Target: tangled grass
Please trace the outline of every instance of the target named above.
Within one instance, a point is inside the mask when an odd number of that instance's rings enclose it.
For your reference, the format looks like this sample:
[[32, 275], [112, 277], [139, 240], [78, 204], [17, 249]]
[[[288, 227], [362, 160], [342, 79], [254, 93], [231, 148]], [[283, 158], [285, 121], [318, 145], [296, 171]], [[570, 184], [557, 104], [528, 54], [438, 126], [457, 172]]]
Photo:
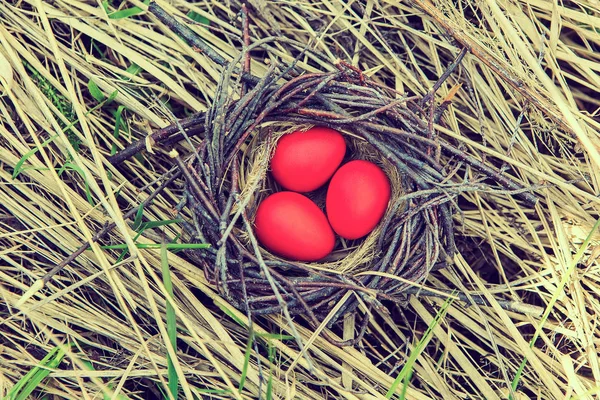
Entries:
[[[458, 68], [439, 86], [434, 101], [453, 98], [435, 132], [484, 165], [493, 166], [540, 198], [534, 206], [509, 191], [462, 192], [454, 219], [458, 252], [452, 266], [429, 274], [421, 290], [437, 290], [439, 297], [412, 294], [402, 307], [389, 302], [372, 309], [364, 337], [355, 347], [337, 347], [328, 342], [321, 332], [346, 341], [356, 337], [357, 321], [369, 310], [364, 304], [331, 330], [325, 321], [314, 331], [298, 316], [294, 331], [280, 314], [249, 319], [217, 294], [198, 268], [181, 255], [180, 226], [175, 209], [184, 187], [176, 178], [155, 197], [150, 196], [172, 175], [172, 160], [146, 140], [148, 150], [115, 167], [108, 160], [111, 155], [180, 117], [207, 110], [217, 91], [221, 69], [204, 53], [195, 51], [148, 12], [140, 1], [11, 0], [0, 3], [0, 331], [0, 394], [13, 399], [30, 391], [36, 397], [80, 398], [343, 398], [360, 399], [391, 398], [542, 398], [591, 398], [599, 392], [598, 333], [598, 173], [600, 165], [597, 109], [600, 9], [592, 2], [550, 2], [545, 0], [472, 2], [415, 0], [400, 3], [389, 1], [249, 2], [251, 42], [275, 35], [306, 44], [332, 61], [339, 58], [361, 69], [371, 80], [401, 93], [426, 96], [463, 47], [469, 50]], [[158, 1], [167, 12], [188, 23], [223, 59], [232, 60], [242, 49], [238, 2]], [[264, 77], [273, 64], [293, 62], [295, 55], [287, 46], [276, 42], [252, 53], [251, 72]], [[452, 181], [475, 182], [483, 176], [472, 166], [445, 155]], [[301, 58], [297, 65], [308, 72], [333, 71], [329, 62]], [[49, 280], [43, 276], [85, 243], [83, 253]], [[99, 242], [93, 238], [107, 223], [115, 226]], [[186, 141], [173, 145], [182, 155], [192, 152]], [[532, 305], [508, 310], [507, 303]]]

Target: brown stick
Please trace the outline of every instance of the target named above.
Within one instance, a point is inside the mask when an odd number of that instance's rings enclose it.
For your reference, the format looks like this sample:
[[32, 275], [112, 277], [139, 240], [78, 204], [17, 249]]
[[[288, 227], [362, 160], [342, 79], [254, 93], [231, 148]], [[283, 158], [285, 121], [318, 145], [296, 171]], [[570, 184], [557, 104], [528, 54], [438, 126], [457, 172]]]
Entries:
[[179, 124], [172, 124], [164, 128], [157, 130], [148, 137], [134, 142], [129, 145], [124, 149], [116, 154], [106, 158], [112, 165], [118, 165], [143, 150], [144, 150], [148, 140], [151, 144], [160, 143], [168, 139], [173, 135], [177, 134], [180, 130], [179, 126], [184, 129], [194, 129], [195, 133], [189, 135], [190, 137], [204, 132], [204, 125], [205, 113], [201, 112], [192, 115], [179, 121]]
[[[244, 60], [242, 68], [244, 74], [250, 74], [251, 60], [250, 55], [248, 50], [250, 43], [249, 29], [249, 25], [248, 10], [245, 2], [242, 6], [242, 24], [243, 44], [245, 53], [244, 56]], [[248, 84], [245, 80], [242, 84], [241, 96], [243, 97], [247, 92], [248, 88]]]

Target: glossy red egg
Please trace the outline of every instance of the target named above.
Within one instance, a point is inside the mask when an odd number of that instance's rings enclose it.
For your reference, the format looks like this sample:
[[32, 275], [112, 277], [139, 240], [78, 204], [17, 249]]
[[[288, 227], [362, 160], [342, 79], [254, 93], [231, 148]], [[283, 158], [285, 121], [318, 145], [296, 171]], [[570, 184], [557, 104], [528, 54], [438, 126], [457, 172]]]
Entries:
[[304, 132], [298, 131], [284, 135], [279, 140], [271, 161], [271, 171], [276, 181], [286, 189], [298, 192], [308, 192], [316, 189], [325, 184], [331, 177], [339, 166], [343, 159], [346, 151], [346, 144], [344, 138], [338, 131], [324, 127], [314, 127]]
[[273, 194], [262, 201], [257, 210], [255, 221], [255, 234], [262, 245], [273, 253], [291, 260], [304, 261], [316, 261], [323, 258], [333, 251], [335, 240], [335, 236], [325, 215], [314, 202], [305, 196], [294, 192], [285, 191]]
[[326, 200], [326, 213], [332, 228], [340, 236], [347, 239], [358, 239], [370, 233], [377, 225], [385, 214], [391, 194], [391, 188], [389, 180], [381, 168], [373, 163], [362, 160], [355, 160], [345, 164], [334, 174], [329, 185]]

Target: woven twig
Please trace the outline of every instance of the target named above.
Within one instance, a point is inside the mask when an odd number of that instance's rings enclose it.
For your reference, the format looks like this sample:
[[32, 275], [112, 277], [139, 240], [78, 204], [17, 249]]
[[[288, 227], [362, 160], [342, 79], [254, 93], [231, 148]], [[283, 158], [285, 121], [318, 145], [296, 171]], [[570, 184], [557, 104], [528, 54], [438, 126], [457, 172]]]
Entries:
[[[230, 303], [254, 316], [275, 313], [304, 314], [316, 326], [349, 291], [353, 293], [337, 311], [329, 323], [334, 323], [344, 314], [355, 310], [361, 300], [370, 307], [380, 307], [379, 299], [403, 302], [409, 287], [424, 280], [431, 269], [443, 267], [452, 260], [455, 250], [452, 218], [454, 200], [462, 191], [490, 188], [481, 184], [448, 184], [448, 172], [454, 168], [441, 165], [444, 154], [479, 171], [485, 179], [494, 180], [501, 190], [509, 190], [534, 205], [536, 197], [504, 174], [467, 154], [435, 133], [435, 126], [452, 99], [436, 105], [433, 100], [437, 85], [424, 97], [399, 97], [398, 93], [369, 80], [359, 69], [337, 60], [335, 72], [303, 73], [294, 65], [272, 65], [268, 73], [259, 78], [249, 74], [248, 52], [275, 38], [251, 44], [245, 39], [243, 52], [230, 64], [210, 49], [186, 27], [180, 24], [153, 3], [149, 9], [168, 26], [225, 68], [213, 104], [206, 113], [199, 113], [151, 135], [151, 143], [166, 146], [186, 136], [202, 135], [202, 143], [187, 164], [176, 154], [172, 155], [186, 180], [184, 204], [192, 211], [193, 219], [187, 223], [191, 241], [211, 244], [209, 249], [187, 251], [188, 256], [203, 268], [207, 277]], [[272, 149], [277, 136], [273, 131], [273, 124], [327, 126], [345, 133], [349, 140], [367, 143], [397, 173], [402, 191], [397, 191], [380, 226], [372, 235], [376, 235], [364, 264], [375, 273], [358, 275], [343, 267], [344, 274], [329, 268], [327, 263], [306, 264], [280, 259], [262, 249], [254, 236], [251, 221], [258, 202], [256, 192], [269, 186], [265, 167], [260, 168], [249, 187], [247, 176], [240, 176], [240, 171], [247, 159], [247, 148], [255, 149], [262, 145]], [[119, 163], [142, 149], [146, 142], [138, 142], [112, 157], [111, 162]], [[440, 82], [448, 77], [467, 53], [463, 49], [441, 78]], [[232, 97], [230, 89], [243, 82], [238, 100]], [[298, 47], [302, 55], [307, 50], [297, 44], [287, 43]], [[344, 264], [344, 258], [335, 265]]]

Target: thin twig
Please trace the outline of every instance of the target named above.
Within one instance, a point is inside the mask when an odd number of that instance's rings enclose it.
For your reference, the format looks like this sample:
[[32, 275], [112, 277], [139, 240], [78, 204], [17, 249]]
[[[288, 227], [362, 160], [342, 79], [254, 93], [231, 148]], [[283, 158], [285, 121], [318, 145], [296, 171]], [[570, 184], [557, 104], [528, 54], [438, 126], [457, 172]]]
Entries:
[[269, 267], [265, 264], [261, 254], [259, 245], [254, 235], [252, 227], [245, 214], [242, 217], [257, 260], [260, 267], [271, 287], [276, 297], [278, 302], [282, 308], [286, 321], [299, 347], [300, 352], [304, 354], [310, 371], [313, 372], [314, 368], [311, 358], [305, 352], [301, 336], [298, 333], [287, 306], [287, 304], [281, 296], [280, 292], [270, 272]]
[[[241, 10], [242, 20], [243, 49], [244, 54], [244, 61], [242, 70], [244, 74], [250, 74], [251, 62], [250, 54], [248, 49], [250, 45], [249, 23], [249, 19], [248, 10], [246, 4], [244, 3]], [[246, 81], [243, 81], [242, 84], [241, 95], [242, 97], [246, 94], [248, 89], [248, 85]]]

